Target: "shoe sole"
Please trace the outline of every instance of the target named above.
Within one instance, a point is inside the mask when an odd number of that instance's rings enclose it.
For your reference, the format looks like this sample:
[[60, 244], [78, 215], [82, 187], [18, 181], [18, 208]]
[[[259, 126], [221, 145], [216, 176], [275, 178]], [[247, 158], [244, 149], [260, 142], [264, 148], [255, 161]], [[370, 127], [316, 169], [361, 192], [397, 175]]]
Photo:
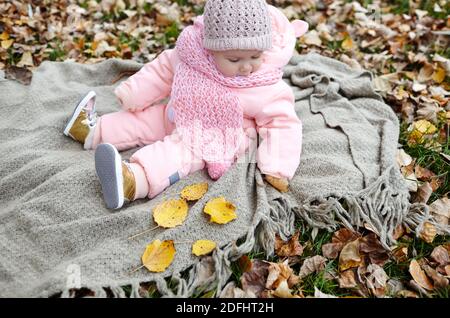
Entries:
[[121, 157], [116, 148], [110, 144], [100, 144], [95, 151], [95, 163], [96, 171], [100, 181], [106, 206], [110, 209], [117, 209], [122, 207], [124, 202], [122, 166], [122, 162]]
[[[87, 93], [77, 105], [74, 110], [72, 115], [69, 120], [64, 130], [64, 135], [69, 136], [69, 132], [78, 116], [85, 106], [86, 106], [90, 99], [96, 97], [96, 93], [93, 91], [91, 91]], [[95, 100], [94, 102], [93, 111], [95, 111]]]

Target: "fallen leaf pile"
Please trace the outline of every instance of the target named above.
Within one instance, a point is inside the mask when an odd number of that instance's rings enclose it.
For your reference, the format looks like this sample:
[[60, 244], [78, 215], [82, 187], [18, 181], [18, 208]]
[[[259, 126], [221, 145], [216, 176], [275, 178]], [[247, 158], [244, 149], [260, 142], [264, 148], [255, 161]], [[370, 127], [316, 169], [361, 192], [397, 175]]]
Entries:
[[[375, 233], [369, 232], [365, 235], [345, 228], [336, 231], [331, 237], [331, 241], [322, 245], [322, 255], [303, 256], [304, 251], [309, 254], [313, 251], [310, 239], [302, 244], [299, 231], [286, 241], [276, 235], [275, 252], [279, 258], [279, 262], [264, 261], [243, 256], [236, 263], [242, 274], [239, 281], [240, 286], [233, 281], [226, 288], [226, 295], [240, 295], [244, 297], [261, 297], [265, 298], [278, 297], [285, 298], [302, 297], [321, 297], [332, 298], [339, 297], [321, 290], [323, 284], [327, 284], [340, 292], [345, 297], [411, 297], [428, 296], [432, 293], [448, 288], [450, 276], [449, 243], [435, 247], [429, 258], [413, 259], [414, 246], [408, 247], [405, 241], [411, 240], [410, 233], [400, 226], [396, 233], [399, 243], [390, 250], [384, 248]], [[404, 275], [409, 275], [409, 281], [402, 282], [395, 278], [390, 278], [385, 269], [391, 266], [401, 266]], [[315, 281], [313, 277], [322, 277]], [[306, 286], [312, 282], [314, 286]]]

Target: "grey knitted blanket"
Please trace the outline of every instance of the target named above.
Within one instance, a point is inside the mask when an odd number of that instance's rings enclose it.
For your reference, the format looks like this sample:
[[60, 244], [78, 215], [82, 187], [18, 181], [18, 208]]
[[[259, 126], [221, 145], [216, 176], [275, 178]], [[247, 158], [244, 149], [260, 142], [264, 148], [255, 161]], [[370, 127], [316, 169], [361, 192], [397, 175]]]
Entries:
[[[282, 195], [264, 182], [253, 160], [245, 160], [237, 164], [217, 182], [212, 182], [205, 172], [199, 172], [175, 184], [154, 200], [139, 200], [115, 212], [105, 208], [94, 167], [93, 151], [83, 151], [82, 146], [62, 134], [63, 128], [76, 103], [83, 94], [92, 88], [98, 93], [97, 108], [100, 115], [119, 110], [119, 105], [113, 93], [114, 81], [121, 72], [138, 70], [142, 65], [130, 61], [110, 60], [94, 65], [45, 62], [35, 71], [30, 87], [6, 79], [0, 73], [0, 297], [70, 296], [72, 288], [86, 287], [95, 292], [95, 296], [107, 296], [106, 289], [116, 297], [125, 296], [122, 286], [131, 286], [131, 296], [138, 296], [139, 282], [154, 281], [162, 294], [168, 296], [190, 296], [200, 289], [206, 290], [216, 288], [219, 292], [230, 277], [230, 262], [254, 249], [263, 249], [269, 256], [273, 251], [274, 234], [278, 232], [285, 238], [294, 232], [294, 217], [301, 217], [312, 226], [332, 230], [341, 225], [349, 227], [368, 225], [378, 232], [384, 244], [393, 244], [392, 231], [397, 224], [403, 223], [415, 230], [429, 217], [427, 207], [408, 204], [409, 195], [395, 162], [399, 125], [395, 114], [372, 89], [370, 72], [353, 70], [341, 62], [315, 54], [295, 56], [286, 68], [285, 79], [295, 90], [297, 112], [304, 125], [302, 161], [288, 194]], [[129, 273], [138, 266], [146, 245], [156, 239], [171, 239], [176, 242], [208, 239], [217, 242], [219, 247], [213, 254], [214, 270], [206, 276], [204, 263], [191, 254], [191, 244], [176, 244], [176, 259], [163, 274], [153, 274], [144, 269]], [[211, 187], [203, 199], [192, 205], [186, 223], [173, 229], [157, 229], [135, 240], [127, 240], [129, 236], [154, 226], [151, 209], [165, 199], [177, 198], [184, 186], [206, 180]], [[226, 225], [211, 224], [202, 211], [208, 199], [223, 195], [237, 206], [238, 219]], [[122, 155], [128, 157], [136, 150], [129, 150]]]

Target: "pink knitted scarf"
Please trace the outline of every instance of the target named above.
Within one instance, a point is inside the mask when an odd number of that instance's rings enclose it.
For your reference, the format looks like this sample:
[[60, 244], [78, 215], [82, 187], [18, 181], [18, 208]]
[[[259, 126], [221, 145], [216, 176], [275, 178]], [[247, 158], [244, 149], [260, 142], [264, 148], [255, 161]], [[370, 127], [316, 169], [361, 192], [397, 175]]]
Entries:
[[185, 144], [193, 151], [194, 155], [205, 161], [210, 176], [215, 180], [221, 177], [235, 160], [235, 156], [244, 137], [243, 126], [243, 110], [238, 98], [230, 88], [247, 88], [274, 84], [282, 79], [282, 71], [278, 69], [259, 71], [245, 77], [226, 77], [217, 70], [212, 55], [202, 46], [203, 32], [203, 25], [200, 18], [195, 24], [184, 29], [177, 40], [176, 49], [181, 61], [176, 70], [170, 100], [168, 107], [173, 107], [175, 114], [175, 122], [177, 130]]

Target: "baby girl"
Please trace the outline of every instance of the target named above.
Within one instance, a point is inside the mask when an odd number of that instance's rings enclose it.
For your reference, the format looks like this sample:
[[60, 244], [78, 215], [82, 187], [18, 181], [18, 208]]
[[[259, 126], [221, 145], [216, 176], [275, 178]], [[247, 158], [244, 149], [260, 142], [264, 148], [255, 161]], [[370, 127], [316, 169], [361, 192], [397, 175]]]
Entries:
[[[292, 90], [282, 79], [282, 69], [289, 61], [294, 51], [296, 39], [308, 30], [307, 22], [297, 20], [290, 23], [281, 11], [261, 0], [208, 0], [205, 6], [204, 15], [196, 18], [193, 25], [184, 29], [177, 40], [176, 47], [165, 51], [116, 88], [115, 93], [122, 107], [121, 111], [97, 117], [95, 107], [95, 92], [88, 93], [76, 107], [66, 126], [64, 134], [84, 144], [84, 149], [95, 149], [95, 165], [107, 207], [113, 209], [121, 208], [125, 202], [147, 197], [152, 198], [177, 181], [205, 167], [211, 178], [217, 181], [239, 157], [248, 151], [249, 146], [259, 135], [260, 139], [256, 154], [257, 165], [267, 181], [281, 191], [285, 191], [299, 164], [302, 144], [302, 125], [294, 110], [294, 96]], [[121, 160], [120, 151], [142, 146], [128, 161]], [[161, 102], [170, 96], [168, 104]]]

